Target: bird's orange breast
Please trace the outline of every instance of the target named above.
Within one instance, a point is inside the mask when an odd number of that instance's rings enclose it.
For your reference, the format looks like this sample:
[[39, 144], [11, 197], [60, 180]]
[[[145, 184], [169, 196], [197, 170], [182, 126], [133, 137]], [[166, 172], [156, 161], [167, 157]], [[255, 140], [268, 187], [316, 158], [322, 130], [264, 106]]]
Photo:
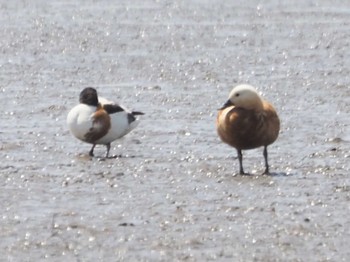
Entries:
[[111, 127], [111, 120], [109, 115], [103, 108], [99, 106], [93, 116], [92, 126], [89, 131], [85, 136], [86, 141], [92, 143], [93, 143], [107, 134]]
[[239, 108], [233, 106], [219, 111], [216, 122], [218, 134], [222, 141], [238, 149], [250, 149], [262, 146], [266, 146], [274, 142], [278, 136], [280, 126], [280, 122], [276, 112], [272, 105], [264, 101], [262, 110], [258, 111]]

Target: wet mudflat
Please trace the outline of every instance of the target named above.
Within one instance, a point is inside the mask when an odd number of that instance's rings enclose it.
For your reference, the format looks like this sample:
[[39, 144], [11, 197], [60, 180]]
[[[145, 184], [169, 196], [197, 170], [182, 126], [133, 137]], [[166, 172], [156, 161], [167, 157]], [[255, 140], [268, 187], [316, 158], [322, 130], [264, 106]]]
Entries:
[[[350, 42], [350, 4], [346, 1], [306, 1], [295, 3], [248, 1], [106, 1], [37, 1], [0, 2], [0, 83], [2, 116], [0, 154], [1, 213], [0, 220], [0, 252], [2, 261], [137, 261], [327, 261], [348, 261], [350, 257], [349, 243], [350, 239], [350, 119], [350, 60], [347, 56]], [[261, 176], [264, 169], [262, 149], [244, 151], [244, 166], [251, 176], [236, 176], [238, 165], [235, 150], [219, 141], [215, 129], [216, 110], [224, 103], [231, 88], [238, 83], [249, 83], [256, 86], [266, 99], [272, 102], [278, 111], [282, 122], [280, 137], [268, 150], [272, 176]], [[129, 108], [145, 112], [137, 129], [112, 145], [111, 154], [122, 154], [122, 158], [104, 159], [105, 147], [96, 147], [94, 159], [87, 156], [90, 146], [73, 138], [68, 131], [65, 121], [68, 110], [77, 103], [79, 92], [86, 86], [95, 86], [101, 95], [121, 102]]]

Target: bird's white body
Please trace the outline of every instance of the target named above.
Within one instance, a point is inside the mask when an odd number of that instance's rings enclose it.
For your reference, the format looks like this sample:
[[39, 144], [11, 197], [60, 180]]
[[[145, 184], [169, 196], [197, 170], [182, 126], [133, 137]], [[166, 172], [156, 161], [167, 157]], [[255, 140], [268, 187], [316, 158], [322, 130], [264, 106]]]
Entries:
[[[87, 141], [85, 136], [92, 128], [96, 129], [100, 129], [106, 128], [100, 123], [94, 123], [93, 118], [96, 111], [97, 107], [84, 104], [81, 103], [72, 108], [67, 117], [67, 123], [70, 130], [73, 135], [80, 140], [85, 142], [92, 143]], [[128, 133], [132, 130], [138, 125], [139, 121], [137, 120], [133, 121], [129, 124], [128, 116], [131, 112], [124, 108], [122, 108], [126, 111], [122, 111], [111, 114], [109, 114], [110, 120], [110, 127], [107, 134], [95, 141], [94, 140], [94, 144], [106, 144], [110, 143], [115, 140], [122, 137]], [[112, 104], [114, 103], [102, 97], [99, 97], [99, 101], [102, 105], [107, 104]]]

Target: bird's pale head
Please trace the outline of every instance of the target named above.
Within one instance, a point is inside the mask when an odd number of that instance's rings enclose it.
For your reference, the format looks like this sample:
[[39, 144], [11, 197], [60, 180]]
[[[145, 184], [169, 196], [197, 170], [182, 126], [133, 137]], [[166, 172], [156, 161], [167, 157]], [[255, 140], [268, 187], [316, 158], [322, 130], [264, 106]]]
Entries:
[[249, 110], [260, 110], [262, 107], [262, 100], [255, 88], [249, 85], [243, 84], [245, 85], [239, 85], [233, 88], [229, 95], [229, 97], [227, 101], [221, 109], [228, 108], [226, 107], [233, 106]]

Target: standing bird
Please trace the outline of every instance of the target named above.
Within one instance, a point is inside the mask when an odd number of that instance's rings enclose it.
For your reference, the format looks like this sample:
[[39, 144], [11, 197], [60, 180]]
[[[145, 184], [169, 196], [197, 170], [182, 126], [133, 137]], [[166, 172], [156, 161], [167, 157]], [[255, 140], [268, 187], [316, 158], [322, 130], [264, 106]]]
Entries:
[[263, 154], [265, 161], [265, 170], [264, 174], [269, 174], [267, 146], [273, 143], [278, 137], [280, 126], [280, 120], [273, 106], [269, 103], [261, 98], [254, 88], [249, 85], [239, 85], [233, 88], [226, 103], [219, 110], [216, 122], [217, 130], [218, 134], [222, 141], [237, 149], [240, 169], [240, 174], [244, 174], [242, 162], [242, 150], [252, 149], [263, 146], [264, 148]]
[[79, 99], [80, 104], [76, 105], [69, 113], [67, 117], [67, 123], [70, 130], [74, 136], [82, 141], [92, 144], [92, 148], [89, 152], [89, 156], [93, 156], [94, 147], [98, 144], [106, 145], [107, 149], [106, 158], [108, 158], [111, 145], [111, 142], [124, 136], [136, 127], [139, 123], [135, 116], [144, 114], [141, 112], [129, 111], [121, 106], [101, 97], [98, 97], [97, 92], [94, 88], [88, 87], [81, 91]]

